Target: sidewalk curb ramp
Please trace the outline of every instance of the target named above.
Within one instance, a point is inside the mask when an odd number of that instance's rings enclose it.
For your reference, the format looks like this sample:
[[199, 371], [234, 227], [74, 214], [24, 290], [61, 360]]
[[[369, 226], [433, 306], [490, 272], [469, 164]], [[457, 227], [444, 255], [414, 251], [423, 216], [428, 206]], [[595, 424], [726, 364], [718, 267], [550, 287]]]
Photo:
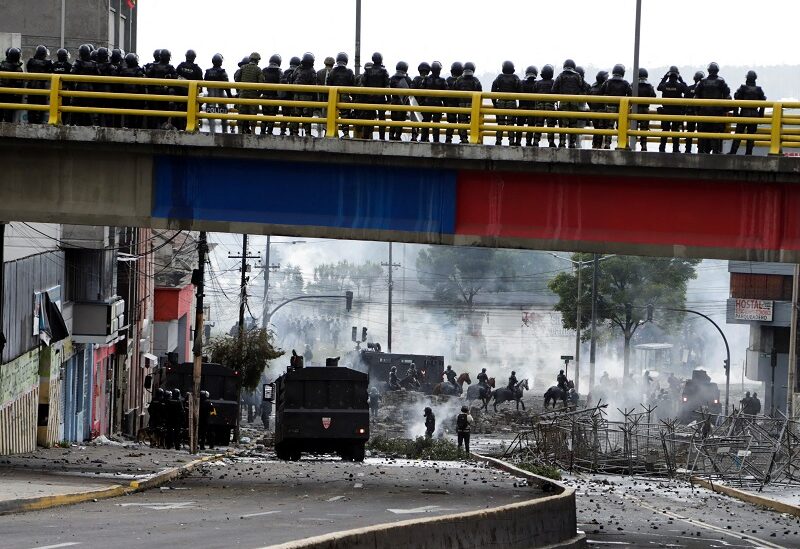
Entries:
[[474, 459], [488, 463], [517, 477], [523, 478], [547, 491], [552, 491], [553, 495], [528, 501], [483, 510], [382, 524], [328, 534], [271, 546], [262, 549], [395, 549], [399, 547], [406, 549], [439, 549], [443, 547], [457, 547], [463, 549], [495, 548], [514, 549], [569, 549], [585, 547], [585, 535], [577, 530], [575, 490], [556, 482], [524, 471], [498, 459], [472, 454]]
[[14, 500], [0, 501], [0, 515], [12, 514], [45, 509], [132, 494], [163, 485], [187, 473], [199, 465], [227, 457], [232, 454], [230, 452], [223, 454], [216, 454], [203, 457], [177, 467], [168, 468], [153, 474], [142, 480], [135, 480], [126, 485], [114, 485], [101, 489], [32, 498], [22, 498]]
[[699, 485], [712, 491], [717, 493], [721, 493], [748, 503], [765, 507], [778, 512], [800, 517], [800, 506], [793, 505], [770, 498], [741, 490], [728, 486], [711, 482], [705, 479], [691, 477], [691, 483]]

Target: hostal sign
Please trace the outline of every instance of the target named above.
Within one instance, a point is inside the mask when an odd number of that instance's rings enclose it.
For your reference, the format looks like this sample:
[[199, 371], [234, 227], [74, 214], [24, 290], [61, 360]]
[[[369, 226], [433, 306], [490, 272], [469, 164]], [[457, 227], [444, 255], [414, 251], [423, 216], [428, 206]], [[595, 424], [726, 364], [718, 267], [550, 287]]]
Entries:
[[741, 299], [737, 298], [735, 302], [735, 319], [749, 321], [760, 321], [771, 322], [773, 319], [773, 300]]

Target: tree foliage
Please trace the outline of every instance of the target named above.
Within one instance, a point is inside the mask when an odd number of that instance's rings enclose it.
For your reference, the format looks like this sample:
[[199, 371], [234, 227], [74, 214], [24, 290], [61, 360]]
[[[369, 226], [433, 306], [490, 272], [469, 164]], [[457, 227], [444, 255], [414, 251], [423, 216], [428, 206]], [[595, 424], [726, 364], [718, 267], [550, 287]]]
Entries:
[[244, 390], [252, 391], [258, 386], [263, 372], [269, 365], [269, 361], [278, 358], [283, 355], [284, 351], [275, 347], [273, 343], [274, 335], [271, 331], [260, 328], [254, 328], [244, 332], [242, 337], [225, 335], [213, 338], [208, 344], [208, 351], [210, 352], [212, 361], [241, 372], [241, 385]]

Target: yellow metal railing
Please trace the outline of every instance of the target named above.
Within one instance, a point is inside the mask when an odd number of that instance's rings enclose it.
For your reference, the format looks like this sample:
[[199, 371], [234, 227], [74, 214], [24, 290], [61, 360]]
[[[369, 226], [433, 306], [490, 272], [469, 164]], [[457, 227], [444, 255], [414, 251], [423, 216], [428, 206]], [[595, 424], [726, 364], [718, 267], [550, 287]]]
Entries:
[[[284, 123], [296, 128], [313, 124], [325, 129], [326, 137], [335, 138], [350, 128], [382, 128], [401, 128], [405, 131], [443, 130], [467, 136], [470, 144], [478, 144], [499, 132], [614, 137], [617, 149], [626, 149], [631, 138], [651, 140], [670, 139], [734, 139], [754, 142], [769, 149], [769, 154], [781, 154], [784, 148], [800, 148], [800, 102], [787, 102], [578, 96], [351, 87], [336, 87], [63, 75], [50, 75], [0, 72], [0, 110], [46, 111], [50, 125], [63, 124], [64, 115], [103, 115], [133, 117], [155, 117], [185, 121], [186, 132], [197, 132], [204, 120], [243, 123]], [[664, 123], [696, 123], [698, 131], [663, 131], [660, 125]], [[756, 109], [764, 115], [743, 117], [731, 113], [741, 108]], [[735, 133], [736, 125], [756, 125], [756, 133]], [[203, 95], [203, 89], [231, 93], [233, 97], [214, 97]], [[508, 102], [533, 104], [535, 108], [508, 108]], [[678, 114], [665, 113], [662, 106], [689, 110]], [[400, 120], [392, 119], [392, 113], [401, 113]], [[455, 115], [455, 122], [447, 120], [447, 114]], [[204, 105], [226, 108], [204, 109]]]

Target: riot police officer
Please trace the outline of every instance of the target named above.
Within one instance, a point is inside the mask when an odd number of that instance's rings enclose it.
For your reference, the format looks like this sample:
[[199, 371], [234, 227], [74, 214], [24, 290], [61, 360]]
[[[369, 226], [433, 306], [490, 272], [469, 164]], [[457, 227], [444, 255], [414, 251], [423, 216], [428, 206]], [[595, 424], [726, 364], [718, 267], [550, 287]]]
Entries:
[[125, 63], [125, 52], [119, 48], [113, 48], [111, 51], [110, 62], [114, 67], [117, 72], [124, 67]]
[[484, 395], [490, 388], [489, 381], [489, 377], [486, 372], [486, 368], [482, 368], [481, 372], [477, 375], [477, 379], [480, 390], [479, 393], [482, 399]]
[[456, 384], [457, 375], [455, 371], [452, 369], [451, 365], [448, 365], [444, 373], [444, 375], [446, 378], [447, 382], [448, 382], [454, 385]]
[[[294, 56], [290, 60], [288, 69], [283, 72], [280, 83], [283, 84], [291, 84], [293, 81], [293, 76], [296, 69], [300, 66], [301, 60], [298, 56]], [[291, 107], [282, 107], [281, 112], [282, 116], [294, 116], [295, 112], [295, 108]], [[282, 91], [277, 95], [282, 99], [292, 100], [294, 96], [293, 96], [292, 92], [286, 92]], [[286, 131], [288, 127], [288, 123], [283, 120], [280, 124], [280, 136], [286, 135]]]
[[[513, 63], [507, 60], [503, 62], [501, 72], [494, 81], [492, 87], [492, 92], [503, 93], [519, 93], [521, 89], [521, 82], [518, 76], [514, 74], [515, 68]], [[507, 114], [498, 114], [496, 118], [498, 126], [514, 126], [516, 123], [516, 116]], [[499, 109], [517, 109], [517, 101], [510, 99], [493, 100], [494, 106]], [[502, 145], [503, 137], [503, 130], [499, 129], [496, 132], [496, 145]], [[514, 145], [516, 142], [516, 132], [509, 131], [509, 145]]]
[[183, 403], [179, 389], [176, 388], [171, 391], [171, 397], [167, 403], [166, 414], [166, 423], [168, 431], [167, 444], [167, 448], [173, 448], [179, 451], [182, 441], [182, 433], [184, 426], [184, 410]]
[[[684, 152], [688, 154], [692, 153], [692, 149], [693, 141], [690, 135], [695, 132], [697, 128], [697, 122], [693, 121], [687, 121], [687, 137]], [[687, 98], [694, 98], [697, 86], [701, 80], [705, 78], [705, 73], [702, 71], [698, 71], [694, 74], [693, 79], [694, 83], [688, 87], [685, 96]], [[698, 114], [697, 108], [691, 106], [686, 109], [686, 115], [694, 115]]]
[[[259, 52], [252, 52], [248, 59], [248, 62], [242, 66], [240, 75], [238, 81], [244, 83], [264, 83], [264, 77], [262, 72], [258, 65], [261, 59]], [[238, 96], [242, 99], [257, 99], [261, 98], [262, 91], [257, 89], [241, 89]], [[238, 113], [253, 116], [258, 115], [258, 105], [248, 104], [240, 104]], [[241, 122], [241, 134], [252, 134], [257, 122], [250, 120], [245, 120]]]
[[389, 390], [399, 390], [401, 389], [396, 371], [396, 366], [391, 366], [389, 374]]
[[205, 449], [206, 444], [208, 444], [209, 448], [213, 450], [214, 444], [213, 436], [210, 436], [208, 425], [213, 405], [210, 400], [210, 396], [209, 392], [204, 390], [200, 392], [200, 406], [198, 418], [198, 437], [199, 447], [201, 450]]
[[[677, 66], [671, 66], [669, 70], [663, 77], [657, 88], [662, 94], [662, 98], [677, 99], [686, 97], [689, 92], [688, 87], [684, 82], [680, 74]], [[685, 114], [686, 108], [680, 105], [664, 105], [660, 110], [663, 114], [672, 116]], [[661, 122], [662, 130], [666, 132], [680, 132], [682, 129], [682, 123], [678, 121], [673, 121], [665, 120]], [[675, 136], [672, 139], [672, 152], [675, 153], [679, 152], [679, 137]], [[665, 153], [668, 137], [662, 137], [660, 141], [659, 151]]]
[[[464, 70], [462, 76], [455, 81], [454, 90], [465, 92], [478, 92], [482, 91], [482, 86], [479, 80], [474, 76], [475, 70], [475, 64], [467, 61], [464, 65]], [[459, 113], [458, 118], [458, 124], [470, 125], [471, 115], [467, 113]], [[462, 108], [471, 108], [472, 104], [472, 98], [459, 98], [458, 106]], [[459, 133], [460, 142], [465, 144], [468, 140], [468, 131], [460, 128]]]
[[[434, 61], [431, 65], [431, 72], [424, 80], [422, 85], [424, 90], [434, 90], [439, 91], [447, 89], [447, 82], [445, 78], [441, 77], [442, 65], [439, 61]], [[431, 132], [429, 128], [423, 128], [421, 132], [421, 142], [428, 142], [429, 131], [432, 134], [433, 142], [440, 143], [440, 128], [433, 128]], [[424, 112], [422, 115], [423, 122], [441, 123], [443, 113], [439, 112]], [[442, 107], [444, 103], [443, 97], [425, 96], [423, 100], [425, 105], [431, 107]]]
[[[227, 72], [222, 66], [224, 60], [222, 55], [218, 53], [212, 57], [212, 67], [206, 70], [202, 80], [216, 82], [229, 82], [229, 78]], [[207, 96], [214, 98], [232, 97], [232, 91], [228, 88], [207, 88]], [[217, 109], [222, 108], [226, 109], [227, 106], [216, 103], [206, 103], [206, 109]], [[208, 119], [210, 133], [215, 133], [217, 121], [216, 119]], [[222, 133], [227, 133], [228, 129], [228, 125], [224, 119], [221, 123]]]
[[[185, 61], [181, 62], [175, 69], [177, 78], [187, 80], [202, 80], [203, 72], [201, 68], [195, 63], [196, 57], [196, 52], [190, 48], [185, 55]], [[186, 118], [175, 118], [175, 125], [178, 130], [186, 130]], [[183, 96], [188, 96], [188, 87], [176, 86], [176, 95]]]
[[[396, 73], [390, 78], [389, 87], [400, 89], [410, 89], [412, 82], [407, 74], [408, 68], [408, 63], [401, 61], [396, 64]], [[401, 141], [404, 128], [401, 126], [393, 126], [389, 128], [389, 139], [392, 141]], [[390, 101], [391, 105], [406, 106], [409, 104], [409, 95], [392, 95]], [[391, 121], [402, 122], [407, 121], [407, 112], [404, 110], [391, 110]]]
[[[600, 96], [603, 84], [608, 80], [609, 75], [607, 71], [600, 71], [597, 73], [595, 82], [590, 86], [588, 95], [595, 96]], [[605, 112], [605, 104], [597, 102], [589, 102], [588, 107], [590, 112]], [[592, 144], [592, 148], [597, 149], [602, 148], [604, 135], [593, 135]], [[605, 129], [608, 127], [607, 120], [603, 119], [592, 119], [594, 129]]]
[[[128, 53], [125, 57], [123, 66], [119, 69], [118, 76], [128, 78], [144, 78], [144, 71], [139, 65], [138, 56], [134, 53]], [[122, 127], [133, 128], [143, 128], [143, 123], [142, 117], [137, 115], [123, 115], [121, 122]], [[130, 94], [145, 94], [144, 86], [132, 84], [121, 84], [120, 89], [123, 93]], [[143, 102], [136, 100], [124, 100], [120, 102], [125, 109], [143, 109]]]
[[[648, 81], [648, 71], [644, 68], [640, 68], [639, 71], [637, 86], [639, 97], [645, 97], [656, 98], [655, 88]], [[641, 114], [649, 114], [650, 106], [646, 104], [637, 104], [634, 112]], [[640, 120], [637, 128], [643, 131], [649, 131], [650, 125], [650, 120]], [[640, 146], [642, 151], [647, 151], [647, 136], [640, 136]]]
[[[36, 49], [33, 57], [27, 61], [26, 66], [27, 73], [38, 74], [48, 74], [52, 73], [52, 62], [48, 59], [49, 53], [48, 49], [43, 45], [39, 45]], [[44, 122], [45, 116], [45, 111], [33, 110], [28, 110], [28, 122], [32, 124], [39, 124]], [[28, 95], [27, 100], [28, 104], [37, 105], [47, 105], [47, 95]], [[27, 85], [28, 89], [44, 90], [48, 88], [48, 80], [30, 80]]]
[[[84, 76], [99, 76], [96, 62], [91, 59], [92, 48], [87, 44], [82, 44], [78, 50], [78, 59], [73, 63], [71, 71], [72, 74]], [[73, 113], [71, 118], [74, 124], [81, 126], [90, 126], [97, 125], [97, 114]], [[86, 98], [72, 98], [72, 106], [87, 107], [94, 106], [93, 100]], [[93, 87], [91, 83], [85, 81], [83, 82], [74, 82], [74, 90], [85, 92], [93, 91]]]
[[[604, 83], [601, 88], [601, 95], [605, 96], [620, 97], [630, 97], [632, 94], [632, 89], [630, 83], [624, 79], [625, 71], [625, 66], [621, 64], [617, 64], [613, 67], [611, 78]], [[619, 103], [608, 103], [605, 110], [610, 113], [619, 113]], [[605, 138], [603, 148], [610, 149], [612, 136], [608, 135]], [[628, 145], [626, 143], [618, 145]]]
[[515, 371], [512, 371], [508, 381], [508, 386], [507, 386], [509, 390], [514, 391], [518, 382], [517, 377], [516, 379]]
[[[418, 66], [418, 75], [412, 81], [412, 89], [423, 89], [425, 80], [430, 73], [431, 67], [429, 63], [425, 62], [421, 62]], [[417, 142], [419, 135], [419, 128], [416, 127], [412, 127], [411, 141]], [[425, 98], [422, 96], [415, 96], [415, 99], [420, 106], [425, 105]], [[415, 112], [412, 117], [415, 121], [420, 121]]]
[[[717, 100], [730, 99], [730, 89], [724, 79], [719, 76], [719, 67], [717, 63], [713, 62], [708, 65], [708, 76], [700, 81], [695, 88], [695, 98], [700, 99], [712, 99]], [[699, 143], [699, 153], [722, 154], [722, 138], [700, 138]], [[722, 133], [725, 128], [725, 123], [716, 123], [700, 122], [699, 126], [700, 132], [715, 133]], [[705, 116], [723, 116], [726, 112], [726, 107], [698, 107], [699, 113]]]
[[372, 420], [377, 420], [380, 405], [381, 397], [380, 393], [377, 388], [373, 386], [370, 389], [368, 395], [370, 411], [370, 416]]
[[[766, 97], [764, 91], [760, 86], [756, 85], [757, 75], [755, 71], [749, 70], [746, 75], [746, 82], [738, 88], [734, 95], [734, 99], [739, 100], [748, 100], [765, 101]], [[757, 108], [751, 107], [743, 107], [733, 114], [740, 117], [764, 117], [764, 107]], [[757, 124], [749, 123], [737, 123], [735, 130], [735, 134], [755, 134], [757, 129]], [[736, 154], [741, 143], [741, 139], [733, 139], [729, 154]], [[746, 155], [752, 155], [755, 142], [752, 140], [746, 140]]]
[[[381, 53], [375, 52], [372, 56], [372, 66], [365, 69], [361, 83], [361, 87], [384, 88], [389, 87], [389, 83], [390, 77], [383, 64], [383, 58]], [[384, 121], [385, 117], [385, 111], [381, 110], [374, 111], [366, 111], [362, 114], [368, 119]], [[369, 98], [366, 102], [376, 104], [385, 104], [389, 101], [385, 95], [376, 95], [373, 94], [365, 96]], [[373, 130], [373, 126], [362, 126], [361, 137], [365, 139], [372, 139]], [[379, 126], [378, 131], [379, 139], [384, 141], [386, 132], [386, 126]]]
[[[332, 69], [328, 77], [328, 82], [330, 86], [347, 87], [351, 87], [355, 86], [355, 76], [352, 70], [347, 67], [349, 61], [348, 54], [341, 52], [336, 55], [336, 64]], [[348, 103], [352, 102], [352, 95], [340, 92], [339, 103]], [[343, 138], [350, 138], [349, 125], [343, 123], [340, 128]], [[341, 118], [345, 119], [351, 117], [352, 113], [348, 110], [340, 109], [339, 113]]]
[[[536, 81], [533, 89], [535, 94], [551, 94], [553, 88], [554, 82], [553, 78], [554, 74], [554, 67], [548, 63], [542, 68], [540, 80]], [[535, 106], [536, 110], [551, 111], [555, 111], [555, 102], [551, 100], [535, 101]], [[555, 117], [537, 117], [535, 121], [535, 126], [542, 127], [555, 127], [556, 121]], [[551, 132], [548, 135], [548, 145], [552, 148], [556, 148], [555, 139], [555, 134]], [[534, 133], [533, 147], [538, 147], [541, 137], [541, 133]]]
[[[302, 57], [300, 66], [294, 71], [293, 75], [292, 84], [299, 85], [315, 86], [317, 83], [317, 73], [314, 67], [315, 58], [313, 54], [306, 52]], [[294, 97], [296, 101], [315, 101], [318, 94], [305, 91], [301, 92], [295, 92]], [[313, 107], [303, 107], [295, 109], [295, 115], [309, 118], [313, 116]], [[290, 123], [290, 135], [295, 136], [299, 135], [299, 123]], [[303, 122], [303, 128], [305, 137], [311, 137], [311, 122]]]
[[564, 370], [560, 370], [558, 375], [557, 376], [557, 386], [566, 392], [567, 391], [568, 383], [567, 377], [564, 372]]
[[[558, 75], [553, 84], [552, 94], [577, 95], [584, 95], [584, 80], [576, 70], [575, 62], [570, 58], [564, 61], [562, 73]], [[559, 148], [565, 148], [569, 142], [569, 148], [577, 148], [577, 134], [570, 133], [568, 138], [566, 133], [560, 133]], [[580, 104], [572, 99], [568, 101], [559, 101], [558, 111], [580, 111]], [[561, 118], [558, 125], [563, 128], [577, 128], [578, 122], [576, 118]]]
[[[464, 67], [462, 63], [456, 61], [451, 64], [450, 75], [446, 80], [447, 88], [449, 90], [455, 90], [455, 82], [463, 75]], [[459, 107], [459, 99], [447, 97], [444, 102], [444, 106], [449, 107]], [[452, 143], [454, 131], [453, 128], [447, 127], [445, 134], [445, 143]], [[446, 120], [448, 124], [453, 124], [457, 123], [457, 113], [447, 113]]]
[[[117, 76], [117, 67], [111, 63], [109, 51], [106, 47], [101, 47], [96, 50], [96, 60], [98, 75], [106, 77], [110, 77]], [[118, 121], [115, 115], [101, 113], [98, 116], [99, 125], [105, 127], [118, 127]], [[110, 93], [114, 91], [114, 87], [111, 83], [103, 82], [95, 84], [94, 89], [97, 92]], [[117, 106], [115, 100], [107, 99], [98, 99], [98, 105], [105, 108], [113, 108]]]
[[[62, 75], [71, 73], [72, 68], [72, 64], [70, 61], [70, 53], [64, 48], [60, 48], [56, 53], [57, 60], [52, 65], [52, 73]], [[62, 113], [62, 122], [65, 126], [69, 124], [69, 113]], [[62, 106], [70, 106], [70, 98], [63, 97], [62, 100]]]
[[148, 428], [150, 439], [150, 443], [151, 447], [161, 447], [163, 442], [163, 406], [164, 390], [160, 387], [154, 391], [151, 401], [148, 406]]
[[[535, 93], [536, 82], [538, 75], [538, 68], [535, 66], [528, 66], [525, 72], [525, 79], [521, 81], [521, 92], [530, 94]], [[517, 116], [517, 125], [520, 127], [530, 127], [535, 125], [535, 117], [524, 115]], [[520, 110], [535, 110], [536, 106], [536, 102], [532, 100], [521, 100], [519, 103]], [[533, 136], [533, 132], [529, 130], [525, 132], [526, 140], [526, 144], [528, 147], [532, 146]], [[517, 135], [516, 145], [520, 146], [523, 132], [519, 131]]]
[[[270, 84], [280, 84], [282, 75], [281, 65], [283, 60], [279, 54], [274, 54], [268, 59], [268, 64], [262, 71], [265, 83]], [[268, 121], [266, 120], [261, 123], [261, 135], [272, 135], [275, 125], [275, 120]], [[276, 117], [279, 112], [279, 107], [275, 105], [263, 105], [262, 109], [263, 115]], [[269, 99], [274, 100], [278, 99], [278, 90], [265, 90], [261, 96], [265, 99]]]
[[[173, 80], [177, 78], [175, 68], [170, 64], [171, 58], [171, 51], [162, 48], [159, 52], [159, 59], [157, 63], [152, 64], [146, 72], [147, 78], [153, 78]], [[151, 85], [147, 93], [161, 95], [175, 95], [175, 88], [170, 85]], [[174, 129], [170, 118], [158, 117], [153, 117], [152, 123], [155, 128], [168, 129]], [[154, 102], [150, 109], [157, 110], [164, 110], [165, 102]], [[174, 103], [167, 103], [167, 110], [175, 110]]]

